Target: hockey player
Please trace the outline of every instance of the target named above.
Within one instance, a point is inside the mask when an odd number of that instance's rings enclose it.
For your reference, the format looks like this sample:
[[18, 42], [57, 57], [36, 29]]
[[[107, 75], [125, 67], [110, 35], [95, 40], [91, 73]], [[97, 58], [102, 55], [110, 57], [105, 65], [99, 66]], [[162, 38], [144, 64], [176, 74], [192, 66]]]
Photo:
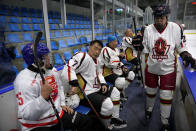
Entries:
[[168, 22], [168, 16], [167, 16], [170, 12], [168, 5], [157, 5], [153, 10], [153, 12], [155, 23], [150, 25], [145, 29], [144, 33], [143, 42], [143, 46], [141, 40], [137, 38], [133, 40], [133, 43], [139, 43], [142, 48], [141, 49], [142, 51], [144, 45], [143, 52], [148, 54], [147, 63], [145, 71], [146, 96], [147, 98], [146, 110], [146, 114], [147, 118], [150, 118], [153, 108], [157, 91], [158, 83], [160, 79], [160, 110], [161, 120], [163, 125], [161, 130], [165, 131], [166, 130], [170, 130], [170, 128], [168, 120], [170, 116], [171, 106], [172, 101], [173, 97], [173, 93], [175, 89], [176, 83], [176, 62], [177, 58], [175, 54], [175, 49], [179, 53], [181, 57], [188, 67], [189, 63], [193, 67], [195, 67], [195, 61], [192, 57], [190, 53], [189, 54], [186, 47], [182, 41], [182, 32], [181, 27], [177, 24], [172, 22]]
[[132, 65], [133, 66], [137, 68], [134, 70], [136, 78], [137, 78], [137, 82], [139, 85], [141, 78], [141, 76], [139, 72], [140, 68], [139, 67], [139, 62], [137, 57], [138, 53], [138, 52], [134, 47], [132, 43], [132, 38], [134, 37], [133, 33], [131, 29], [127, 29], [125, 32], [125, 38], [124, 36], [121, 44], [121, 45], [123, 49], [124, 54], [125, 52], [125, 57], [126, 61], [131, 63]]
[[116, 87], [117, 87], [120, 92], [122, 92], [122, 98], [125, 97], [124, 89], [127, 88], [131, 81], [134, 79], [135, 75], [133, 71], [127, 71], [127, 67], [120, 61], [120, 57], [124, 57], [124, 53], [122, 52], [120, 53], [117, 47], [117, 38], [114, 36], [109, 36], [107, 46], [103, 48], [99, 57], [100, 65], [101, 65], [102, 73], [106, 81], [111, 83]]
[[[109, 88], [106, 84], [105, 80], [100, 71], [99, 67], [99, 61], [96, 59], [98, 58], [100, 53], [103, 46], [102, 42], [98, 40], [90, 41], [90, 45], [88, 53], [84, 53], [82, 52], [75, 54], [72, 58], [64, 68], [62, 73], [62, 77], [63, 81], [64, 81], [68, 80], [70, 85], [73, 87], [71, 88], [76, 88], [80, 86], [84, 91], [89, 99], [92, 103], [96, 110], [100, 115], [103, 121], [107, 127], [109, 127], [122, 128], [127, 126], [126, 121], [122, 120], [119, 118], [120, 94], [118, 90], [114, 87]], [[83, 104], [87, 106], [89, 106], [89, 105], [86, 100], [81, 97], [81, 104]], [[111, 122], [110, 120], [111, 117]]]
[[133, 32], [132, 33], [131, 29], [127, 29], [125, 32], [125, 37], [123, 37], [122, 43], [122, 47], [125, 54], [125, 57], [128, 62], [130, 62], [135, 65], [138, 65], [137, 52], [133, 46], [132, 44]]
[[34, 59], [32, 47], [32, 43], [29, 43], [23, 48], [22, 53], [24, 59], [28, 66], [28, 67], [20, 72], [17, 76], [14, 82], [15, 91], [18, 104], [18, 119], [21, 125], [21, 130], [26, 131], [30, 130], [37, 131], [51, 131], [60, 129], [60, 125], [48, 97], [52, 99], [56, 108], [59, 113], [60, 118], [62, 121], [64, 129], [76, 128], [78, 130], [86, 131], [90, 131], [98, 129], [102, 125], [100, 124], [93, 123], [93, 120], [89, 117], [76, 112], [72, 109], [65, 105], [65, 97], [63, 92], [63, 88], [57, 74], [54, 70], [50, 64], [49, 51], [48, 47], [43, 43], [39, 43], [37, 49], [37, 54], [41, 68], [41, 70], [44, 74], [45, 80], [45, 84], [43, 84], [37, 67], [35, 64]]

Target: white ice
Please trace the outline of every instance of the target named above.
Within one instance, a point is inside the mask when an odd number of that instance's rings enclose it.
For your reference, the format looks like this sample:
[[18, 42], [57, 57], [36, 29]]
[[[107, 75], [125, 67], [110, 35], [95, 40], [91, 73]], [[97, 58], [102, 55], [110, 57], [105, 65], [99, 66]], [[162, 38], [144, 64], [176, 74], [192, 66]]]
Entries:
[[193, 58], [195, 58], [196, 60], [196, 30], [186, 30], [184, 31], [186, 38], [186, 44], [189, 52], [192, 54]]

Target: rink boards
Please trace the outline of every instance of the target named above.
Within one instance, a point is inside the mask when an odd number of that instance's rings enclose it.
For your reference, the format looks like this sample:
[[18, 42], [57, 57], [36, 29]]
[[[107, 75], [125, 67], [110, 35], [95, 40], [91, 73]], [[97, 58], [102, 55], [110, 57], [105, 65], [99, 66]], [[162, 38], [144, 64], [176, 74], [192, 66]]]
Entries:
[[[186, 70], [183, 66], [183, 71], [188, 84], [192, 94], [195, 102], [196, 102], [196, 71], [195, 71], [189, 67]], [[186, 43], [189, 52], [192, 54], [193, 58], [195, 58], [196, 60], [196, 30], [185, 30], [185, 33], [187, 41], [186, 40], [187, 45]]]
[[[175, 112], [175, 119], [176, 131], [185, 131], [183, 130], [190, 131], [195, 131], [196, 129], [196, 123], [195, 125], [196, 117], [196, 71], [195, 71], [189, 66], [188, 68], [184, 68], [181, 58], [180, 57], [178, 63], [179, 67], [178, 65], [177, 75], [177, 85], [175, 93], [174, 98], [173, 104]], [[186, 40], [187, 38], [186, 45], [187, 47], [189, 52], [192, 54], [193, 58], [195, 58], [196, 60], [196, 30], [185, 30]]]

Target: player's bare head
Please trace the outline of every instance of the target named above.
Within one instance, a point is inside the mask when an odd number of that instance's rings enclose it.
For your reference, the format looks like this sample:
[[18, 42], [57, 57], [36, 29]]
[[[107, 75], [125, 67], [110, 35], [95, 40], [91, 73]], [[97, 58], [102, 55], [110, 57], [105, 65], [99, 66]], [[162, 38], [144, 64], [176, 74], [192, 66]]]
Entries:
[[102, 41], [98, 40], [94, 40], [90, 42], [90, 46], [89, 49], [88, 54], [94, 59], [98, 58], [100, 53], [101, 53], [101, 49], [103, 48], [103, 44]]
[[132, 37], [133, 35], [133, 33], [131, 29], [126, 29], [125, 34], [127, 37]]

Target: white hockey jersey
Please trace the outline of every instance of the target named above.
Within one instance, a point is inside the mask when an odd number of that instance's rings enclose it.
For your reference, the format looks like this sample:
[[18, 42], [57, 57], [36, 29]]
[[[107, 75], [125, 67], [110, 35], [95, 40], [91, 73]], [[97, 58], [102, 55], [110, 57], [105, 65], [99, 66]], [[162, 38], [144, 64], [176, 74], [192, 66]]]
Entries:
[[[121, 67], [123, 64], [120, 60], [119, 56], [120, 54], [118, 49], [117, 48], [113, 49], [112, 49], [109, 47], [104, 47], [101, 52], [99, 58], [100, 63], [102, 71], [102, 73], [104, 76], [108, 76], [105, 73], [110, 71], [107, 70], [111, 69], [112, 73], [114, 73], [118, 75], [122, 75], [123, 73], [122, 69], [121, 68]], [[108, 68], [105, 68], [106, 67]]]
[[[18, 120], [20, 121], [22, 130], [25, 131], [30, 130], [37, 127], [44, 126], [51, 126], [57, 123], [58, 121], [55, 115], [55, 113], [50, 102], [45, 100], [41, 95], [41, 85], [40, 87], [41, 78], [39, 74], [28, 69], [25, 69], [19, 73], [16, 78], [14, 82], [14, 86], [17, 100], [18, 104]], [[61, 82], [57, 74], [54, 70], [48, 70], [44, 75], [45, 79], [53, 86], [53, 90], [51, 94], [51, 97], [59, 113], [60, 117], [62, 117], [64, 111], [62, 110], [61, 106], [65, 105], [65, 98], [63, 90], [63, 87], [61, 86]]]
[[134, 48], [132, 44], [132, 38], [130, 37], [125, 37], [127, 36], [123, 37], [123, 39], [121, 45], [125, 54], [125, 56], [126, 60], [130, 60], [129, 61], [136, 57], [137, 57], [137, 52]]
[[147, 61], [147, 68], [149, 72], [154, 74], [163, 75], [174, 72], [176, 68], [176, 57], [175, 52], [176, 50], [179, 54], [180, 53], [187, 50], [186, 46], [183, 43], [181, 39], [181, 30], [180, 26], [175, 23], [171, 22], [168, 22], [166, 27], [165, 28], [162, 32], [159, 32], [154, 24], [149, 25], [145, 30], [143, 40], [144, 49], [143, 52], [149, 54]]
[[95, 92], [99, 91], [101, 86], [99, 85], [102, 83], [106, 83], [104, 78], [101, 73], [99, 67], [100, 67], [98, 62], [97, 60], [93, 60], [91, 56], [90, 57], [88, 53], [79, 52], [71, 58], [66, 66], [65, 66], [61, 75], [63, 81], [71, 81], [78, 80], [78, 82], [80, 86], [85, 92], [87, 95]]

